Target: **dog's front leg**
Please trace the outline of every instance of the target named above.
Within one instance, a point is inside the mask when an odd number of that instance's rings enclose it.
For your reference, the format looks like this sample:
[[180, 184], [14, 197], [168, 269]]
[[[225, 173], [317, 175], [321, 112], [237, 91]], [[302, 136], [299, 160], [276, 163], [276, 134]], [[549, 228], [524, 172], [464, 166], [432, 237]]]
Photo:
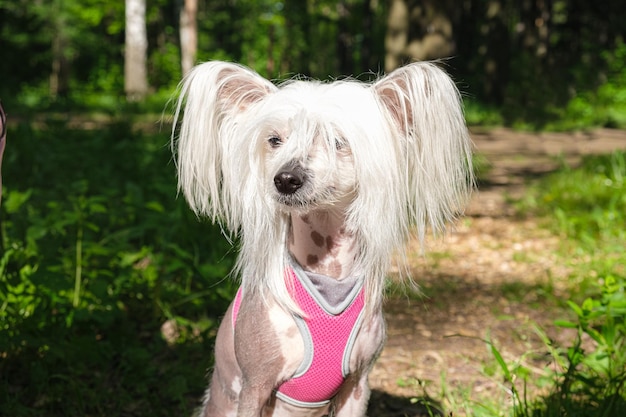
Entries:
[[236, 359], [234, 344], [234, 329], [232, 321], [232, 315], [233, 305], [232, 302], [221, 323], [217, 334], [215, 346], [215, 367], [211, 379], [211, 384], [205, 395], [203, 407], [197, 417], [221, 417], [234, 416], [236, 412], [241, 384], [241, 372]]
[[367, 371], [359, 374], [353, 374], [349, 375], [334, 401], [334, 417], [358, 417], [365, 416], [366, 414], [370, 391]]
[[363, 326], [356, 340], [350, 359], [350, 368], [352, 372], [346, 379], [334, 401], [334, 417], [358, 417], [365, 416], [370, 395], [370, 390], [368, 380], [368, 376], [382, 348], [385, 335], [385, 327], [382, 312], [380, 312], [370, 319], [364, 321]]
[[302, 361], [304, 354], [304, 343], [292, 316], [270, 300], [265, 301], [258, 295], [248, 296], [244, 295], [235, 328], [235, 352], [242, 375], [242, 381], [237, 417], [256, 417], [273, 415], [275, 399], [274, 391], [280, 383], [291, 377]]

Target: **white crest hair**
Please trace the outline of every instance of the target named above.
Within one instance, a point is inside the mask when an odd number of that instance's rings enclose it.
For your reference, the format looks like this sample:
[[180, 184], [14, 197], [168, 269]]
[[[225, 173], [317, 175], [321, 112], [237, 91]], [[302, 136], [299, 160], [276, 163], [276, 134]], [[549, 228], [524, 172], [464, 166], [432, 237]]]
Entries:
[[[414, 63], [394, 71], [371, 84], [349, 81], [326, 83], [315, 81], [289, 81], [278, 87], [247, 68], [235, 64], [215, 61], [201, 64], [194, 68], [182, 82], [175, 110], [172, 137], [177, 163], [179, 188], [196, 214], [220, 221], [231, 234], [239, 234], [241, 246], [237, 267], [245, 291], [257, 291], [265, 296], [269, 295], [286, 308], [299, 311], [290, 298], [283, 278], [288, 258], [287, 239], [290, 218], [269, 196], [263, 144], [278, 124], [302, 111], [314, 116], [315, 134], [334, 141], [338, 134], [351, 150], [356, 176], [356, 196], [348, 208], [346, 228], [356, 234], [360, 251], [355, 269], [365, 274], [369, 312], [380, 309], [386, 274], [394, 254], [401, 254], [411, 229], [415, 228], [421, 241], [429, 228], [438, 233], [461, 212], [474, 185], [471, 159], [472, 145], [465, 123], [460, 94], [448, 75], [433, 63]], [[307, 148], [313, 138], [301, 136], [291, 149]]]

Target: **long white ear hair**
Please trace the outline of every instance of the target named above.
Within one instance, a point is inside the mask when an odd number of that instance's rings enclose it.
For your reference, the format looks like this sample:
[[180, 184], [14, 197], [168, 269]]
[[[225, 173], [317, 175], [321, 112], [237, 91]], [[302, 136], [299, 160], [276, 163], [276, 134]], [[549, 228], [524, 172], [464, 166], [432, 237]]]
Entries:
[[443, 231], [447, 223], [461, 214], [474, 186], [474, 180], [472, 166], [472, 143], [466, 126], [460, 93], [451, 78], [435, 64], [421, 62], [411, 64], [394, 71], [379, 81], [373, 86], [381, 102], [396, 123], [403, 144], [404, 162], [407, 171], [405, 195], [410, 220], [417, 228], [419, 237], [423, 238], [428, 226], [435, 232]]
[[[240, 157], [247, 147], [239, 143], [247, 138], [238, 137], [236, 128], [242, 116], [249, 107], [261, 101], [270, 93], [277, 89], [274, 85], [254, 72], [240, 65], [217, 61], [199, 64], [185, 77], [179, 86], [179, 94], [175, 107], [172, 135], [172, 142], [176, 158], [179, 188], [196, 214], [223, 222], [231, 233], [237, 233], [242, 221], [243, 207], [239, 200], [241, 181], [246, 179], [249, 173], [241, 170], [236, 176], [225, 174], [238, 164], [231, 158]], [[246, 170], [246, 166], [239, 165], [242, 170]]]
[[258, 157], [257, 109], [263, 106], [268, 96], [278, 91], [278, 87], [251, 70], [237, 64], [215, 61], [196, 66], [179, 85], [179, 95], [175, 108], [172, 144], [176, 156], [179, 189], [184, 195], [193, 211], [200, 216], [206, 216], [226, 227], [231, 235], [241, 235], [241, 246], [234, 273], [240, 277], [245, 291], [259, 293], [265, 298], [269, 293], [289, 309], [297, 311], [297, 307], [290, 298], [284, 280], [284, 272], [287, 258], [286, 251], [287, 218], [282, 214], [268, 207], [263, 188], [259, 186]]
[[[380, 107], [393, 127], [398, 155], [396, 159], [399, 185], [395, 187], [394, 200], [385, 202], [392, 205], [391, 209], [395, 223], [388, 228], [399, 233], [392, 242], [393, 249], [401, 249], [410, 229], [415, 228], [421, 241], [429, 229], [435, 232], [442, 232], [447, 224], [461, 214], [474, 186], [472, 163], [472, 143], [466, 126], [460, 93], [451, 78], [441, 69], [433, 63], [420, 62], [411, 64], [396, 70], [374, 83], [372, 87]], [[367, 234], [381, 228], [380, 224], [373, 224]]]

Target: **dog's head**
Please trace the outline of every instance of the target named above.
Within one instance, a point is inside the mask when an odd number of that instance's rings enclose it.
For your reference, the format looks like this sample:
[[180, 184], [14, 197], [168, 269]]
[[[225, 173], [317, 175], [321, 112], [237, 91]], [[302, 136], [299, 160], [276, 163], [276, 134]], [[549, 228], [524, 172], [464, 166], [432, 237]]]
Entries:
[[358, 148], [366, 145], [368, 133], [361, 121], [366, 116], [362, 101], [369, 98], [371, 107], [376, 105], [363, 86], [354, 82], [343, 82], [339, 84], [323, 84], [316, 82], [292, 81], [249, 108], [241, 118], [242, 127], [250, 134], [252, 150], [251, 159], [252, 173], [259, 182], [257, 186], [277, 210], [294, 214], [305, 214], [313, 210], [336, 211], [346, 211], [355, 200], [360, 189]]
[[429, 227], [438, 231], [461, 210], [473, 184], [471, 168], [471, 142], [465, 125], [459, 92], [450, 78], [433, 63], [415, 63], [399, 69], [371, 84], [348, 80], [331, 82], [292, 80], [277, 86], [245, 67], [223, 62], [209, 62], [197, 66], [182, 83], [175, 114], [174, 131], [180, 188], [196, 213], [223, 220], [228, 229], [242, 234], [242, 257], [258, 258], [257, 266], [272, 257], [285, 255], [274, 247], [268, 248], [267, 240], [284, 238], [286, 227], [281, 225], [293, 214], [303, 214], [313, 210], [340, 210], [346, 219], [345, 227], [359, 236], [364, 259], [371, 264], [365, 270], [377, 269], [374, 274], [379, 278], [394, 250], [401, 246], [410, 228], [416, 227], [421, 237]]

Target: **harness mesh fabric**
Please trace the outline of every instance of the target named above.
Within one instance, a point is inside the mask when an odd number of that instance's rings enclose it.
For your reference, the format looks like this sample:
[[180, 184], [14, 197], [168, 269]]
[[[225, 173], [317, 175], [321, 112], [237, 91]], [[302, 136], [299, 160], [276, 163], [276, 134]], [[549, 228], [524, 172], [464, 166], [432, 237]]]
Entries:
[[[359, 328], [364, 305], [364, 288], [355, 293], [354, 298], [343, 311], [333, 314], [322, 307], [317, 299], [321, 295], [302, 283], [307, 277], [302, 277], [291, 268], [286, 271], [287, 279], [293, 282], [292, 296], [305, 315], [304, 317], [294, 316], [301, 332], [307, 332], [302, 338], [311, 340], [312, 344], [305, 343], [304, 363], [309, 363], [308, 367], [299, 371], [296, 375], [279, 386], [276, 393], [279, 398], [294, 405], [305, 407], [317, 407], [325, 404], [337, 393], [349, 371], [349, 359], [353, 343]], [[233, 323], [235, 323], [242, 298], [242, 292], [240, 288], [234, 301], [233, 312]]]

